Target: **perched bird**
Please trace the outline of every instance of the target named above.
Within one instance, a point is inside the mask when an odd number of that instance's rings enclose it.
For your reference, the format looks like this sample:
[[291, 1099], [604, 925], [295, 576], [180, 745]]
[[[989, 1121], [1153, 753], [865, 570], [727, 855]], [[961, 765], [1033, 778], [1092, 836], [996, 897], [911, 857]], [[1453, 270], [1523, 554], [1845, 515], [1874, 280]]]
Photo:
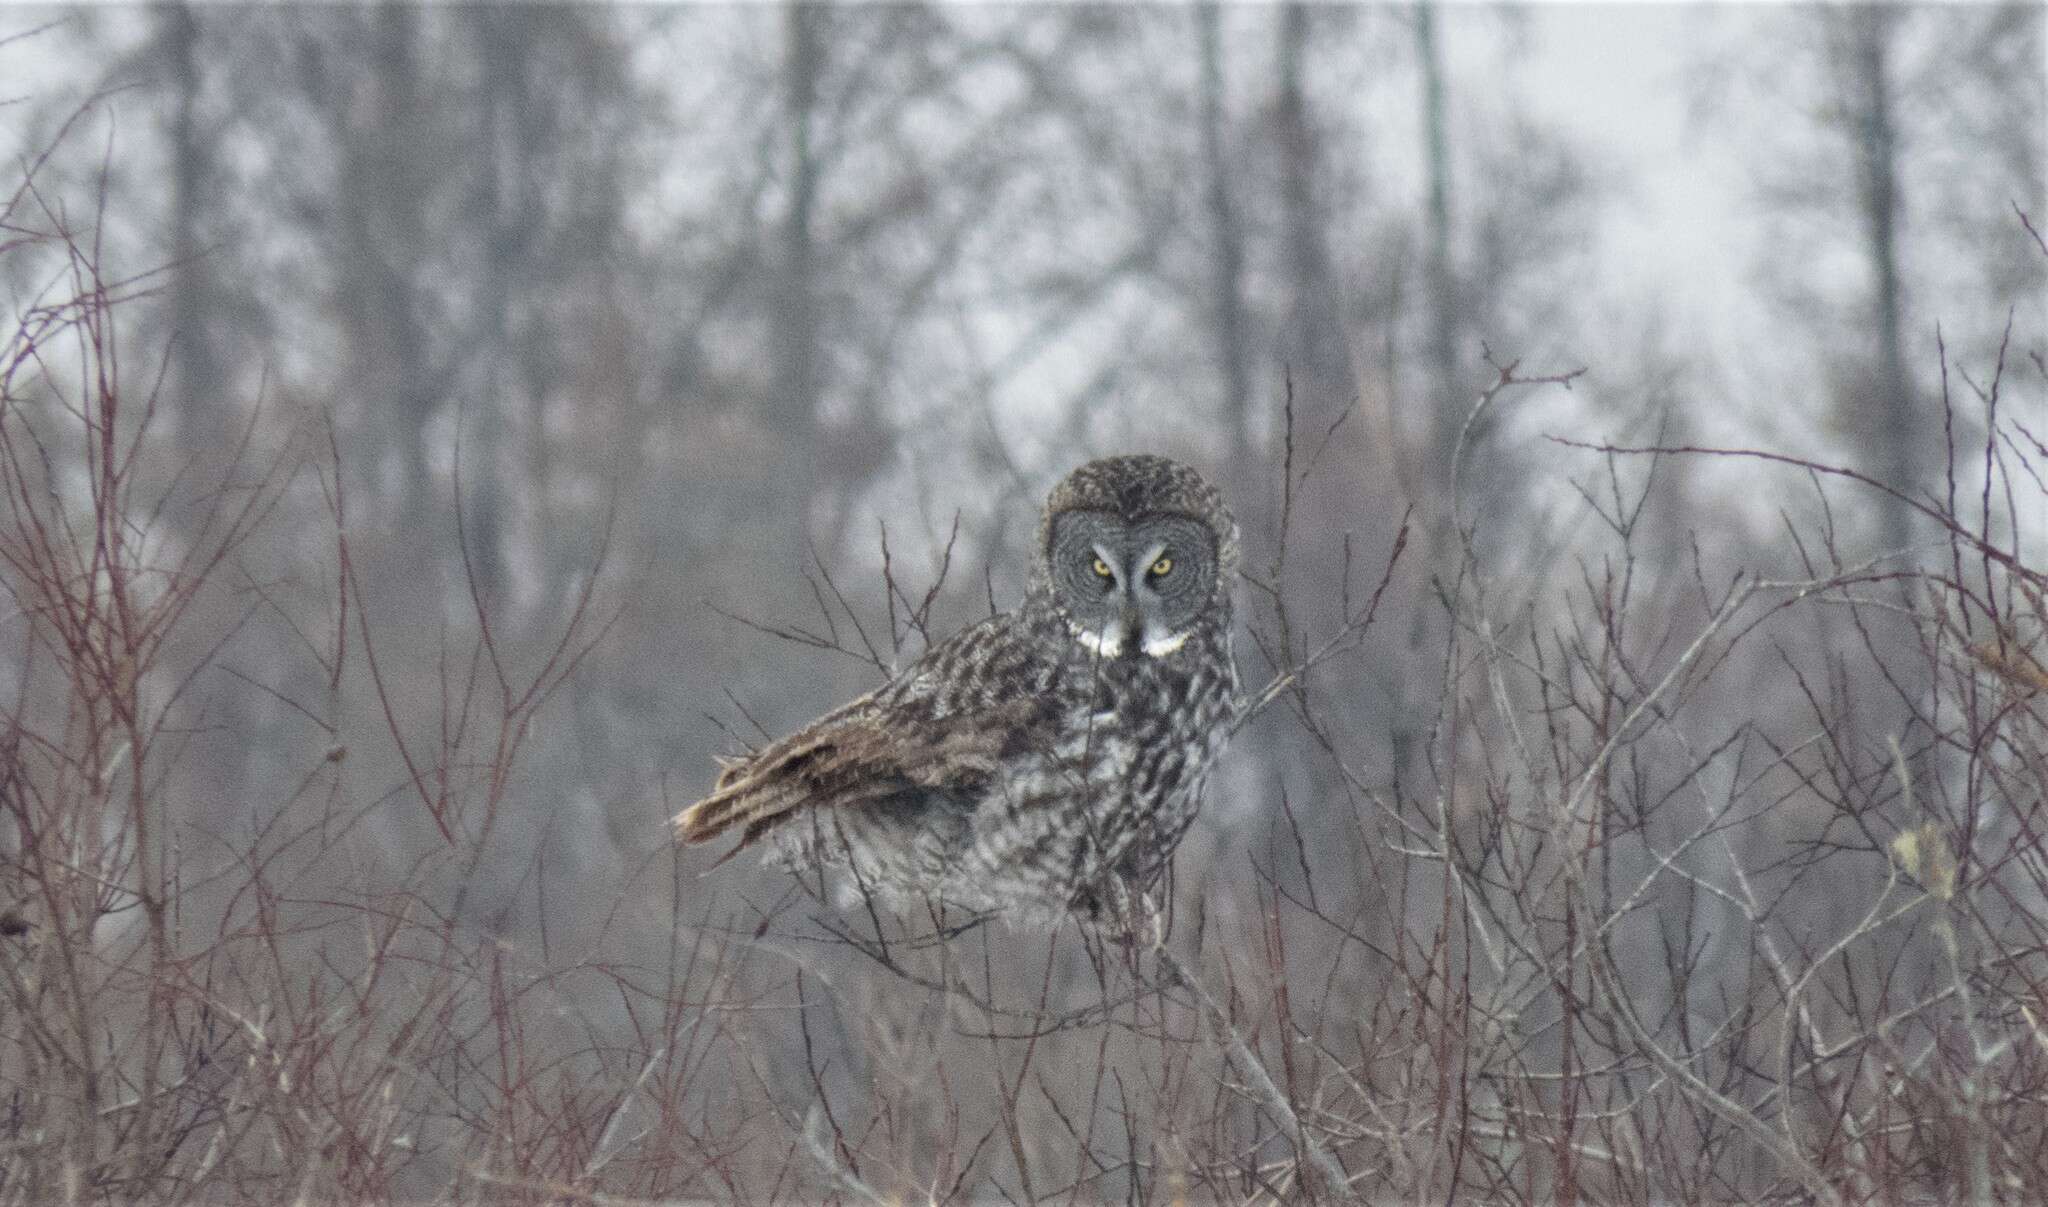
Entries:
[[846, 868], [853, 884], [898, 905], [929, 898], [970, 910], [1044, 919], [1072, 910], [1089, 916], [1120, 909], [1157, 880], [1193, 817], [1206, 775], [1229, 733], [1240, 691], [1232, 654], [1232, 589], [1240, 556], [1236, 524], [1218, 492], [1191, 468], [1164, 457], [1134, 454], [1097, 460], [1077, 468], [1050, 493], [1037, 530], [1037, 565], [1020, 608], [983, 621], [930, 648], [893, 680], [749, 756], [728, 762], [712, 793], [674, 818], [679, 839], [701, 844], [737, 827], [741, 849], [770, 837], [780, 864], [794, 871], [830, 864]]

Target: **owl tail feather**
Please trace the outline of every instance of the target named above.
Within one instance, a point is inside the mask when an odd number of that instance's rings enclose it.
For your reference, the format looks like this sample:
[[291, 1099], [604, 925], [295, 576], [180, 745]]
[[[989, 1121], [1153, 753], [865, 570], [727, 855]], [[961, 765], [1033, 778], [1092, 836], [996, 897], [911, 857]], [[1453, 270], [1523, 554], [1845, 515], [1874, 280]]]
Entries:
[[[761, 800], [763, 786], [750, 781], [721, 787], [705, 798], [679, 812], [672, 822], [678, 841], [690, 844], [708, 843], [739, 823], [747, 823], [746, 839], [750, 841], [756, 834], [757, 824], [767, 819], [762, 816], [765, 812], [772, 816], [783, 811]], [[735, 852], [748, 844], [744, 840]]]
[[745, 826], [739, 844], [720, 863], [750, 845], [782, 818], [812, 800], [819, 787], [802, 773], [835, 752], [831, 741], [813, 738], [801, 741], [792, 740], [752, 758], [720, 760], [723, 769], [711, 794], [677, 814], [673, 822], [677, 840], [691, 844], [708, 842], [736, 826]]
[[[688, 844], [699, 844], [711, 841], [743, 821], [748, 810], [739, 793], [719, 791], [679, 812], [672, 822], [677, 841]], [[747, 848], [768, 826], [768, 819], [756, 819], [747, 822], [741, 841], [711, 864], [712, 869], [722, 865]]]

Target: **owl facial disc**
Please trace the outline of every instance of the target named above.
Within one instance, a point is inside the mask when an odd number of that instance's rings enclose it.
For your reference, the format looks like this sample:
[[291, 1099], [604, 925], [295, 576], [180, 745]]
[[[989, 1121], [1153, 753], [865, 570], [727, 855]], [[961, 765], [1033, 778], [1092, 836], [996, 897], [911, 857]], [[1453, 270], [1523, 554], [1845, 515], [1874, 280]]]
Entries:
[[1211, 562], [1204, 541], [1191, 534], [1192, 522], [1180, 517], [1157, 517], [1135, 524], [1084, 513], [1061, 525], [1068, 572], [1063, 593], [1069, 629], [1084, 648], [1098, 657], [1115, 658], [1130, 654], [1164, 658], [1184, 646], [1191, 630], [1185, 605], [1189, 596], [1204, 589], [1195, 579]]

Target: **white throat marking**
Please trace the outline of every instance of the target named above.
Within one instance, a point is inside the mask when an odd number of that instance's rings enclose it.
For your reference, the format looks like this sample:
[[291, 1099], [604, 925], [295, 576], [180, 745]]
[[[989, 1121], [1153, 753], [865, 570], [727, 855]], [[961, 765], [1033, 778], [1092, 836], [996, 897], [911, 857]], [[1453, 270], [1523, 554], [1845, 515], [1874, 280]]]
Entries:
[[[1090, 652], [1100, 657], [1114, 658], [1122, 654], [1124, 639], [1120, 624], [1113, 624], [1100, 631], [1070, 621], [1068, 626], [1080, 644]], [[1190, 631], [1184, 631], [1143, 639], [1139, 647], [1144, 654], [1157, 658], [1171, 655], [1183, 647], [1189, 638]]]
[[1141, 647], [1145, 654], [1155, 657], [1162, 657], [1172, 654], [1183, 646], [1189, 638], [1189, 631], [1183, 631], [1145, 640]]
[[1119, 656], [1122, 649], [1122, 638], [1115, 626], [1101, 632], [1070, 621], [1070, 627], [1082, 646], [1097, 656], [1111, 658]]

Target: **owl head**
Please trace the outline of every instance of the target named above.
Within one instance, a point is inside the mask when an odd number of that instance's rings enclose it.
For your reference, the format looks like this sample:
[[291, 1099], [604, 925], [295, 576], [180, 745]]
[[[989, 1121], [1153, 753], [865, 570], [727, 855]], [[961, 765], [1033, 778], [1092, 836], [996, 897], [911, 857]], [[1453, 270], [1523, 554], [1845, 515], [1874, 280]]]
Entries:
[[1074, 470], [1049, 495], [1039, 528], [1040, 581], [1079, 642], [1105, 657], [1172, 654], [1202, 624], [1229, 624], [1229, 591], [1238, 568], [1238, 528], [1220, 493], [1189, 466], [1156, 455], [1128, 455], [1094, 460]]

